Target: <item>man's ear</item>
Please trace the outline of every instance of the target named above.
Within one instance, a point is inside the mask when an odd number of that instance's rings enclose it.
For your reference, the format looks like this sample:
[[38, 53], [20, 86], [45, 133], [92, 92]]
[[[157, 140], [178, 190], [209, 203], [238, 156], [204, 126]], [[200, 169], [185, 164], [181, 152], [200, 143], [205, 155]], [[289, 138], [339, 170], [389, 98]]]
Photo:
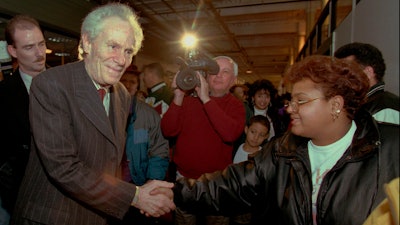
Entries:
[[12, 45], [7, 45], [7, 50], [8, 52], [12, 57], [17, 58], [16, 50], [14, 46]]
[[91, 41], [90, 41], [88, 36], [87, 34], [83, 34], [82, 37], [82, 49], [84, 53], [89, 54], [89, 53], [91, 49]]
[[367, 76], [370, 81], [370, 85], [371, 83], [375, 83], [377, 82], [375, 73], [373, 67], [369, 66], [366, 66], [363, 70], [364, 72]]

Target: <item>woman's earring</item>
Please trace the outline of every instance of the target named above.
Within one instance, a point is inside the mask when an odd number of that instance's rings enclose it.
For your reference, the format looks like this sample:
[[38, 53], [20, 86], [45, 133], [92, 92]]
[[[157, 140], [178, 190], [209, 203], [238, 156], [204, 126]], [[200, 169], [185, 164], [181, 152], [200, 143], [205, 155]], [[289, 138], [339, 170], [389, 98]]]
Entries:
[[332, 112], [333, 121], [334, 121], [338, 118], [340, 113], [342, 112], [340, 111], [342, 110], [338, 109], [333, 113]]

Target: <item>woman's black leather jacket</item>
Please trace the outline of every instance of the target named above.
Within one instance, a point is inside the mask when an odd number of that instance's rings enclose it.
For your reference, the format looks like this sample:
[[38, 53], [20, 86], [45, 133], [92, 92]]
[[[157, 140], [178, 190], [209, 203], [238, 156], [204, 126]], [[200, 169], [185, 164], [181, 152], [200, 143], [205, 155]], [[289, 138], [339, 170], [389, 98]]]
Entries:
[[[310, 163], [307, 148], [308, 139], [296, 136], [289, 133], [268, 143], [253, 160], [229, 166], [223, 171], [203, 175], [197, 180], [181, 180], [174, 186], [175, 201], [177, 206], [197, 213], [209, 214], [213, 213], [229, 215], [251, 211], [253, 215], [253, 224], [313, 225], [311, 200], [312, 190]], [[351, 145], [333, 168], [326, 175], [321, 185], [317, 203], [318, 210], [317, 221], [319, 225], [343, 225], [362, 224], [371, 212], [385, 197], [383, 186], [386, 183], [399, 176], [399, 126], [387, 124], [377, 124], [368, 113], [364, 112], [356, 116], [357, 129]]]

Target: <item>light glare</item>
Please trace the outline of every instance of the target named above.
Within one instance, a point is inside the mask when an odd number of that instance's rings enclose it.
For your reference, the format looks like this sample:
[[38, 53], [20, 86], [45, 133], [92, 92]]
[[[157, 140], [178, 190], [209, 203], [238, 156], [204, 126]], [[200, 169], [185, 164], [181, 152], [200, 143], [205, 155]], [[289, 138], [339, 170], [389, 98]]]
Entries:
[[197, 38], [192, 34], [186, 34], [182, 39], [182, 45], [186, 48], [193, 48], [195, 47], [197, 42]]

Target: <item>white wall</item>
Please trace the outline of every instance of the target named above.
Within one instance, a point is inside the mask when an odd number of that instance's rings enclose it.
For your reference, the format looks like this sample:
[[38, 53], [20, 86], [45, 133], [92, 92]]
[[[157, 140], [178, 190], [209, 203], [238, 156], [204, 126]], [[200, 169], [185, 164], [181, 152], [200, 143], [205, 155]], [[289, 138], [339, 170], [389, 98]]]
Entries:
[[356, 7], [339, 26], [335, 31], [334, 35], [333, 48], [335, 50], [345, 44], [352, 42], [360, 42], [372, 44], [381, 50], [387, 67], [384, 79], [386, 84], [386, 90], [399, 95], [399, 13], [399, 0], [362, 0]]

